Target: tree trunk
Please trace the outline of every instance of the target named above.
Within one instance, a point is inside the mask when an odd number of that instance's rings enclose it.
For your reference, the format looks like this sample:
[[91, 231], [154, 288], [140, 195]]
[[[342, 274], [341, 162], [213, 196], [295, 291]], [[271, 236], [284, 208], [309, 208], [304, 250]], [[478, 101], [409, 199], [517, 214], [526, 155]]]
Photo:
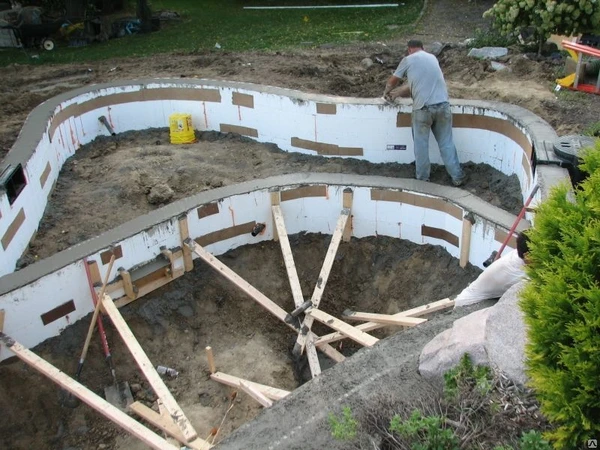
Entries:
[[137, 0], [137, 14], [138, 18], [141, 22], [141, 33], [148, 33], [152, 31], [152, 13], [147, 0]]

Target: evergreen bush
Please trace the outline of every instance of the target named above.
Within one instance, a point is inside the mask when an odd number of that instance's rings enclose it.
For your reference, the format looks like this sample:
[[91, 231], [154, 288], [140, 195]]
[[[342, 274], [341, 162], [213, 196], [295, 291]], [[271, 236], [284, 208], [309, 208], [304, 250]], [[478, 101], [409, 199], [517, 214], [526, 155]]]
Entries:
[[531, 279], [522, 293], [521, 304], [529, 330], [529, 342], [527, 346], [528, 373], [541, 405], [542, 411], [556, 428], [546, 435], [558, 449], [584, 448], [588, 439], [600, 437], [600, 142], [595, 148], [586, 151], [580, 169], [590, 174], [574, 192], [567, 183], [555, 188], [537, 210], [533, 228], [528, 231], [530, 242], [527, 271]]

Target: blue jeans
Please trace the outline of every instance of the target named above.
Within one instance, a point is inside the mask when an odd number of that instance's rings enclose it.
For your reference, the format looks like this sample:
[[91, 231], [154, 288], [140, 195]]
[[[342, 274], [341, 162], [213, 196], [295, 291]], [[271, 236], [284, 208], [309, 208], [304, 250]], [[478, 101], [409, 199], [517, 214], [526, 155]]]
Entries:
[[461, 180], [464, 176], [457, 154], [456, 148], [453, 142], [452, 131], [452, 115], [449, 103], [445, 102], [434, 105], [429, 105], [419, 110], [412, 111], [412, 129], [414, 144], [414, 148], [416, 167], [416, 178], [422, 180], [429, 180], [430, 174], [429, 144], [430, 132], [431, 130], [439, 146], [441, 156], [447, 171], [451, 178], [456, 181]]

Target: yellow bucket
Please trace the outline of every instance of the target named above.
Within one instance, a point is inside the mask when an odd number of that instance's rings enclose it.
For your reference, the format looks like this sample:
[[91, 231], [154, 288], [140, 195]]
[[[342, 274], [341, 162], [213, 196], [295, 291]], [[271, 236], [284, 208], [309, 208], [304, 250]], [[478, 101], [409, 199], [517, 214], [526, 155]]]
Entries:
[[195, 132], [193, 128], [191, 114], [175, 113], [169, 116], [170, 132], [170, 140], [172, 144], [187, 144], [196, 142]]

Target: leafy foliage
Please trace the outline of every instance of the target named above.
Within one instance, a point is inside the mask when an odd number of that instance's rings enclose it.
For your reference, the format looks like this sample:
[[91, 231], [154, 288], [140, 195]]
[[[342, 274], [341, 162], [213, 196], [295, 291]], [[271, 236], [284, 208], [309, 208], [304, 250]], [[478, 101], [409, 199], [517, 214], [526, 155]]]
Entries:
[[527, 27], [532, 27], [536, 30], [537, 39], [540, 45], [553, 33], [564, 35], [569, 35], [592, 31], [600, 21], [600, 3], [594, 0], [498, 0], [493, 7], [484, 13], [484, 17], [491, 17], [495, 25], [505, 35], [514, 34]]
[[581, 448], [588, 438], [600, 437], [600, 324], [600, 141], [595, 148], [585, 152], [581, 169], [590, 174], [574, 193], [566, 184], [554, 189], [536, 213], [534, 228], [529, 231], [530, 245], [528, 272], [531, 279], [522, 293], [521, 304], [529, 330], [529, 342], [526, 349], [528, 358], [528, 372], [544, 413], [557, 429], [546, 434], [558, 449]]
[[354, 418], [350, 407], [346, 406], [341, 409], [343, 410], [339, 418], [331, 412], [328, 417], [332, 435], [336, 440], [351, 440], [356, 437], [357, 431], [358, 421]]
[[461, 358], [459, 364], [444, 374], [444, 390], [447, 395], [451, 397], [455, 397], [462, 391], [474, 389], [482, 395], [486, 395], [491, 390], [492, 386], [491, 382], [492, 378], [492, 374], [489, 367], [478, 365], [474, 366], [469, 355], [466, 352]]
[[392, 418], [389, 428], [391, 432], [397, 433], [409, 442], [412, 450], [459, 450], [459, 442], [452, 429], [445, 427], [445, 422], [443, 418], [438, 416], [423, 416], [419, 410], [414, 410], [408, 419], [403, 420], [397, 415]]

